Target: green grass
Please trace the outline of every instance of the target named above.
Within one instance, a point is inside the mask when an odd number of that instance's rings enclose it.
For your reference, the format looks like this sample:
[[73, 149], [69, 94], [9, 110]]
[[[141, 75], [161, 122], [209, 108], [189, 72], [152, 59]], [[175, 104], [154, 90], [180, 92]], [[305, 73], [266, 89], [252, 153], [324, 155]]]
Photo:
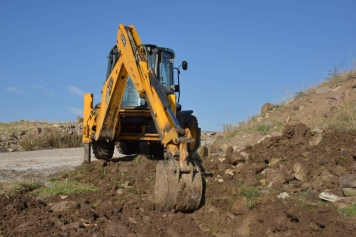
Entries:
[[356, 204], [354, 204], [348, 207], [342, 208], [341, 208], [338, 210], [342, 213], [349, 216], [356, 217]]
[[87, 194], [88, 192], [97, 190], [98, 188], [92, 185], [82, 184], [75, 181], [66, 180], [62, 180], [60, 181], [52, 181], [48, 183], [43, 184], [34, 191], [37, 194], [43, 196], [53, 196], [61, 194], [69, 194], [82, 193]]
[[238, 187], [241, 192], [241, 194], [247, 198], [249, 198], [258, 197], [259, 195], [259, 190], [258, 188], [253, 186], [248, 186], [242, 185]]

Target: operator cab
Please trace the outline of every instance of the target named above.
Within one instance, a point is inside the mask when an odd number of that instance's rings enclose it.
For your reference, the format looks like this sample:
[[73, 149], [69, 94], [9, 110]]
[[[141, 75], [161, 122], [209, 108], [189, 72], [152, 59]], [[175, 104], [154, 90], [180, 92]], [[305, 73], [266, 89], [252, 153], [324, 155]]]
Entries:
[[[165, 93], [170, 94], [177, 92], [179, 92], [179, 75], [178, 76], [178, 85], [174, 85], [174, 69], [178, 69], [173, 67], [175, 54], [172, 49], [162, 47], [158, 47], [154, 45], [147, 44], [142, 46], [144, 46], [146, 50], [148, 58], [147, 63], [150, 71], [156, 75]], [[136, 89], [131, 79], [128, 78], [125, 89], [122, 102], [121, 107], [134, 107], [141, 106], [146, 104], [145, 99], [140, 98]], [[114, 67], [120, 56], [120, 53], [115, 45], [109, 53], [108, 58], [108, 64], [106, 76], [106, 79], [109, 78], [110, 74]], [[183, 70], [187, 70], [187, 63], [183, 60], [182, 66]], [[179, 74], [179, 68], [177, 73]]]
[[158, 47], [154, 45], [145, 45], [147, 51], [148, 57], [148, 65], [150, 70], [156, 74], [158, 79], [164, 90], [168, 95], [175, 92], [174, 88], [173, 69], [174, 58], [175, 56], [173, 49]]

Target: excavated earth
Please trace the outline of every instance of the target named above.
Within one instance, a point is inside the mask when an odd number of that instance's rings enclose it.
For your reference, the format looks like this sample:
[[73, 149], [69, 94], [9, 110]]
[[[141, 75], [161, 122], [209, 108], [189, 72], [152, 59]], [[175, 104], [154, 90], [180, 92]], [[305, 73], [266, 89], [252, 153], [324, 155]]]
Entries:
[[286, 125], [282, 133], [265, 139], [254, 145], [247, 145], [241, 150], [220, 146], [214, 143], [202, 147], [193, 155], [202, 170], [204, 181], [204, 195], [199, 209], [192, 213], [175, 213], [171, 211], [162, 211], [150, 200], [155, 180], [155, 167], [158, 161], [141, 155], [124, 157], [108, 161], [96, 161], [89, 164], [84, 164], [72, 171], [62, 172], [50, 177], [43, 185], [50, 187], [53, 182], [74, 182], [95, 186], [96, 190], [86, 193], [66, 194], [51, 196], [43, 196], [29, 186], [18, 191], [0, 194], [0, 236], [152, 236], [267, 236], [271, 237], [284, 236], [356, 236], [356, 218], [344, 214], [340, 211], [341, 203], [323, 201], [319, 198], [320, 192], [328, 192], [340, 197], [344, 197], [344, 186], [340, 183], [346, 177], [356, 177], [356, 156], [355, 131], [333, 130], [312, 130], [303, 124]]

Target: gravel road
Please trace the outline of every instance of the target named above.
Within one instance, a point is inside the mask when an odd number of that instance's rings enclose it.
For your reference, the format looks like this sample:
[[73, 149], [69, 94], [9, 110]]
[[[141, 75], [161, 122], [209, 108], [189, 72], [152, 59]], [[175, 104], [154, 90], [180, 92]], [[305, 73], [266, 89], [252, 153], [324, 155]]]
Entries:
[[[61, 149], [45, 150], [22, 152], [0, 153], [0, 182], [15, 182], [27, 180], [32, 177], [45, 177], [59, 171], [72, 169], [80, 165], [83, 160], [83, 148], [72, 148], [68, 149]], [[114, 159], [119, 157], [122, 155], [117, 151], [114, 152]], [[92, 161], [96, 161], [96, 160], [92, 153]]]

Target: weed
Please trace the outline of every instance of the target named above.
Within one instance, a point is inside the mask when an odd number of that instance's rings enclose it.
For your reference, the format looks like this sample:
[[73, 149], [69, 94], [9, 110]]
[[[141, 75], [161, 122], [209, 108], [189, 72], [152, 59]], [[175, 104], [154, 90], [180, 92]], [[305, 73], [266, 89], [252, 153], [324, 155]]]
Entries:
[[256, 201], [255, 199], [250, 199], [252, 200], [248, 200], [246, 204], [246, 207], [249, 209], [254, 209], [252, 208], [256, 207], [257, 202]]
[[241, 192], [241, 194], [247, 198], [253, 198], [259, 196], [259, 190], [258, 188], [253, 186], [248, 186], [243, 185], [239, 186], [239, 188]]
[[343, 165], [347, 164], [348, 159], [346, 158], [348, 157], [341, 157], [335, 162], [339, 165]]
[[270, 125], [266, 124], [261, 124], [257, 126], [257, 131], [262, 132], [266, 134], [271, 127]]
[[99, 171], [100, 175], [103, 176], [106, 174], [106, 167], [101, 167], [101, 169]]
[[101, 199], [98, 199], [93, 205], [95, 208], [101, 201]]

